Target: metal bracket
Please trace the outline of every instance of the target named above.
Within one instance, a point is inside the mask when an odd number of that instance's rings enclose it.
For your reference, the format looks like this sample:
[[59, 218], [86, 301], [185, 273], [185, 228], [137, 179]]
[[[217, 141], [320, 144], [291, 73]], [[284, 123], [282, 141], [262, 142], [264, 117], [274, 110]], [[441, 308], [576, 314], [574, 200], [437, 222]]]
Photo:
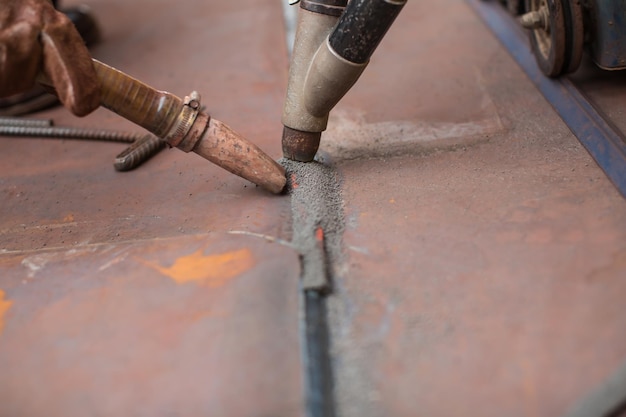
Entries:
[[178, 147], [188, 153], [193, 147], [188, 150], [184, 149], [180, 146], [186, 136], [194, 123], [199, 113], [201, 97], [197, 91], [192, 91], [189, 96], [185, 96], [184, 100], [183, 107], [174, 125], [164, 139], [169, 144], [174, 147]]

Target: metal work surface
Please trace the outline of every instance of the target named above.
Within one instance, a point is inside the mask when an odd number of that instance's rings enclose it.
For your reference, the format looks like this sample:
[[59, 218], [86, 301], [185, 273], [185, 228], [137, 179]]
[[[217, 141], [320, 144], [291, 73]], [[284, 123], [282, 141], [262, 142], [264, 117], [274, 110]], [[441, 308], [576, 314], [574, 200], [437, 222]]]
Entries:
[[282, 246], [252, 237], [213, 233], [165, 239], [82, 245], [62, 249], [5, 255], [0, 258], [2, 292], [0, 307], [2, 338], [0, 345], [0, 399], [2, 416], [169, 415], [187, 416], [208, 415], [298, 415], [302, 407], [299, 359], [297, 281], [299, 270], [297, 254]]
[[417, 412], [430, 416], [470, 415], [475, 416], [564, 416], [605, 385], [626, 360], [625, 312], [621, 305], [626, 293], [626, 202], [514, 61], [465, 2], [450, 0], [433, 3], [409, 2], [360, 81], [339, 108], [322, 143], [326, 161], [333, 161], [342, 177], [346, 227], [344, 262], [335, 267], [335, 293], [329, 297], [332, 348], [338, 410], [340, 416], [413, 416]]
[[[269, 195], [248, 182], [234, 176], [194, 155], [171, 150], [162, 152], [139, 170], [121, 174], [112, 169], [113, 158], [127, 145], [57, 140], [1, 138], [7, 150], [2, 156], [4, 202], [0, 228], [3, 233], [3, 250], [10, 252], [93, 243], [169, 237], [220, 230], [241, 230], [288, 238], [290, 210], [288, 199]], [[94, 0], [88, 3], [100, 20], [105, 39], [93, 52], [96, 57], [160, 88], [181, 94], [196, 89], [204, 93], [204, 103], [216, 116], [228, 122], [276, 158], [280, 156], [280, 144], [275, 141], [281, 130], [273, 121], [279, 119], [282, 102], [281, 88], [286, 75], [285, 51], [271, 47], [275, 41], [282, 41], [283, 31], [269, 27], [274, 15], [281, 12], [279, 6], [266, 5], [258, 11], [250, 11], [250, 7], [219, 1], [199, 8], [200, 2], [188, 0], [175, 5], [116, 2]], [[62, 109], [58, 108], [36, 115], [40, 117], [52, 117], [57, 125], [96, 127], [141, 132], [139, 128], [103, 108], [83, 119], [76, 118]], [[180, 24], [184, 19], [203, 29]], [[242, 42], [251, 31], [258, 35]], [[139, 29], [133, 22], [144, 21]]]
[[[626, 309], [626, 201], [514, 60], [464, 0], [408, 1], [358, 82], [331, 113], [316, 163], [285, 162], [291, 195], [274, 196], [192, 154], [166, 149], [136, 170], [117, 173], [111, 163], [128, 144], [25, 138], [1, 138], [0, 180], [0, 416], [144, 415], [149, 416], [427, 416], [599, 416], [617, 408], [626, 364]], [[104, 41], [92, 50], [94, 57], [154, 86], [181, 96], [197, 89], [208, 113], [225, 122], [277, 159], [281, 157], [281, 118], [288, 78], [288, 56], [279, 1], [156, 1], [86, 0], [103, 27]], [[582, 71], [571, 78], [621, 127], [626, 123], [623, 92]], [[102, 109], [81, 120], [58, 108], [36, 114], [59, 125], [142, 133], [141, 129]]]
[[[0, 390], [0, 416], [168, 415], [300, 415], [304, 407], [298, 316], [299, 253], [277, 241], [290, 239], [290, 198], [272, 195], [194, 155], [166, 149], [134, 172], [122, 173], [113, 170], [113, 159], [128, 145], [85, 141], [20, 138], [0, 138], [4, 151], [0, 156]], [[183, 96], [194, 89], [201, 91], [207, 110], [264, 148], [274, 158], [280, 157], [280, 117], [287, 59], [283, 43], [284, 31], [275, 21], [282, 11], [276, 2], [183, 1], [175, 2], [87, 0], [103, 29], [103, 42], [92, 51], [95, 57], [161, 89]], [[53, 118], [57, 125], [108, 129], [141, 133], [140, 129], [103, 108], [81, 120], [58, 107], [35, 116]]]

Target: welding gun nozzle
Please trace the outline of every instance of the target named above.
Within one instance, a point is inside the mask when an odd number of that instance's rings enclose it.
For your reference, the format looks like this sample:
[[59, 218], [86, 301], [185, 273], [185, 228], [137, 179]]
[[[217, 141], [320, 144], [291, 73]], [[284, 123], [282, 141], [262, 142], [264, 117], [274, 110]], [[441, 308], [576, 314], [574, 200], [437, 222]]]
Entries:
[[301, 162], [312, 162], [320, 145], [321, 136], [322, 132], [307, 132], [294, 129], [284, 126], [282, 140], [282, 147], [284, 156], [289, 159]]

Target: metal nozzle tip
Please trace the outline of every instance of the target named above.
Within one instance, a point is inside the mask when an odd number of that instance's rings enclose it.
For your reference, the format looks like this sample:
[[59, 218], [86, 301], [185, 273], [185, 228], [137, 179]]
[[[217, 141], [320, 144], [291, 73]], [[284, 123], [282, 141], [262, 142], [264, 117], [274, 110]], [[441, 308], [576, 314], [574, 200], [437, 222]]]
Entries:
[[309, 162], [313, 161], [319, 147], [321, 136], [321, 132], [308, 132], [296, 130], [285, 126], [283, 131], [282, 144], [283, 154], [285, 158], [301, 162]]
[[273, 193], [279, 194], [285, 189], [286, 183], [285, 169], [256, 146], [234, 131], [227, 125], [215, 119], [211, 119], [207, 128], [193, 149], [195, 153], [231, 172], [256, 184]]

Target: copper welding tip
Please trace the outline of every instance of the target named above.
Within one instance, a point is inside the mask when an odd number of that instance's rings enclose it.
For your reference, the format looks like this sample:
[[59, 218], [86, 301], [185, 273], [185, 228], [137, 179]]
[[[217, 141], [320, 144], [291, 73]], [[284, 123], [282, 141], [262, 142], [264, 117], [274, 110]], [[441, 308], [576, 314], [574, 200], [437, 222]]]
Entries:
[[320, 145], [321, 132], [309, 132], [292, 129], [284, 125], [282, 140], [282, 148], [284, 157], [293, 160], [301, 162], [312, 162]]
[[279, 194], [284, 190], [286, 183], [285, 169], [255, 145], [234, 131], [228, 126], [218, 120], [211, 118], [205, 131], [193, 149], [194, 152], [234, 174], [246, 179], [273, 193]]

